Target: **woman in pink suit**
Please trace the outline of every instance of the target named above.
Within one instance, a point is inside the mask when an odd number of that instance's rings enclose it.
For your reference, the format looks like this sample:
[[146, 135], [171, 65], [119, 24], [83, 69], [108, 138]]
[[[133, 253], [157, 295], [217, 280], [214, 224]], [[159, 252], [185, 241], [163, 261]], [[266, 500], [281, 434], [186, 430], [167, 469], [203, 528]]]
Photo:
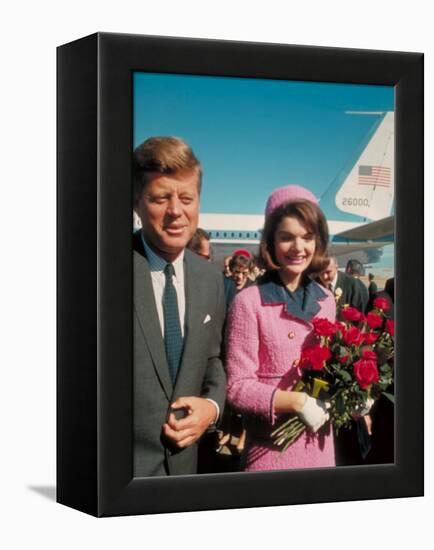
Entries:
[[[302, 375], [297, 365], [303, 347], [313, 344], [313, 318], [324, 318], [335, 322], [335, 300], [331, 292], [310, 279], [308, 275], [323, 269], [328, 241], [327, 223], [314, 195], [302, 187], [291, 185], [275, 190], [267, 201], [265, 223], [260, 246], [260, 259], [267, 271], [259, 283], [244, 290], [236, 296], [229, 313], [226, 341], [227, 349], [228, 401], [245, 414], [247, 427], [246, 470], [255, 471], [283, 469], [329, 467], [335, 465], [333, 435], [329, 424], [324, 425], [329, 417], [326, 404], [301, 392], [292, 390]], [[309, 429], [283, 453], [273, 445], [270, 435], [279, 415], [296, 412]]]

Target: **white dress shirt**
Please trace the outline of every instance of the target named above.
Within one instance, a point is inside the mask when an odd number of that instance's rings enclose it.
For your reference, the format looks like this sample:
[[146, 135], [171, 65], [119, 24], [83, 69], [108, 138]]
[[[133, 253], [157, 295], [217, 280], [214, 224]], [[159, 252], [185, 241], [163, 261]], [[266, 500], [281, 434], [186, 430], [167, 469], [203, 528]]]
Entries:
[[[166, 277], [164, 272], [167, 262], [156, 254], [147, 244], [144, 239], [142, 233], [142, 239], [146, 254], [149, 263], [153, 288], [162, 336], [164, 340], [164, 321], [163, 298], [166, 281]], [[175, 273], [172, 279], [176, 291], [181, 331], [183, 338], [184, 336], [185, 312], [186, 310], [184, 276], [184, 267], [183, 263], [184, 257], [184, 251], [172, 262]]]

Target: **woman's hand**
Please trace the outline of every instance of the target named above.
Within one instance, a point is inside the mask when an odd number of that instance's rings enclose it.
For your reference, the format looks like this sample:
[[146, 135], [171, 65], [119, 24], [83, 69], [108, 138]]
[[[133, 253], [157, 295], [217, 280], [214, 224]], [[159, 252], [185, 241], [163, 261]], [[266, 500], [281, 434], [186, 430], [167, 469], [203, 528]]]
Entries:
[[319, 400], [306, 395], [306, 399], [304, 405], [297, 414], [306, 426], [309, 427], [312, 432], [315, 432], [319, 430], [323, 424], [329, 420], [330, 416], [326, 409], [330, 408], [330, 403], [325, 403]]
[[321, 401], [308, 396], [305, 392], [277, 390], [274, 401], [274, 411], [276, 414], [287, 413], [296, 413], [311, 431], [316, 432], [324, 423], [328, 421], [330, 417], [326, 409], [330, 408], [330, 404]]

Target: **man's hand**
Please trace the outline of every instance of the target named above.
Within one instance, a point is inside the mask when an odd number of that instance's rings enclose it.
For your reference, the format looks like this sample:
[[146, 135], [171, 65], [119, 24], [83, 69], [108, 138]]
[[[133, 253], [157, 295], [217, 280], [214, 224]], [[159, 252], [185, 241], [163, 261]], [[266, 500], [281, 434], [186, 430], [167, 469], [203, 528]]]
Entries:
[[366, 427], [368, 434], [368, 435], [372, 436], [372, 419], [370, 415], [368, 414], [367, 414], [363, 416], [363, 417]]
[[170, 413], [168, 420], [163, 426], [163, 432], [177, 447], [184, 448], [189, 446], [199, 439], [209, 426], [215, 421], [217, 412], [214, 404], [206, 399], [197, 397], [189, 396], [191, 397], [180, 397], [171, 405], [171, 409], [176, 410], [181, 409], [185, 409], [187, 413], [186, 417], [179, 420], [176, 419], [174, 413]]

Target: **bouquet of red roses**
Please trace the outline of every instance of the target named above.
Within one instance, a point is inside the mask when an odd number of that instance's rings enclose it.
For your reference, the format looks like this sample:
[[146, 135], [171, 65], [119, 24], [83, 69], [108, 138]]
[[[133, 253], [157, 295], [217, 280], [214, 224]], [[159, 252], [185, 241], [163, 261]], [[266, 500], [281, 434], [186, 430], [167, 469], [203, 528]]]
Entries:
[[[365, 315], [355, 308], [346, 306], [341, 312], [342, 321], [332, 323], [326, 319], [313, 319], [314, 331], [317, 341], [316, 345], [305, 348], [302, 352], [299, 365], [303, 370], [302, 378], [293, 390], [306, 392], [313, 397], [328, 401], [330, 420], [336, 432], [350, 427], [351, 420], [365, 412], [368, 404], [383, 394], [393, 402], [394, 396], [387, 391], [393, 384], [394, 322], [386, 318], [385, 312], [390, 308], [387, 300], [377, 297], [374, 301], [374, 309]], [[275, 444], [284, 452], [307, 428], [297, 415], [292, 415], [289, 419], [275, 429], [271, 434]]]

